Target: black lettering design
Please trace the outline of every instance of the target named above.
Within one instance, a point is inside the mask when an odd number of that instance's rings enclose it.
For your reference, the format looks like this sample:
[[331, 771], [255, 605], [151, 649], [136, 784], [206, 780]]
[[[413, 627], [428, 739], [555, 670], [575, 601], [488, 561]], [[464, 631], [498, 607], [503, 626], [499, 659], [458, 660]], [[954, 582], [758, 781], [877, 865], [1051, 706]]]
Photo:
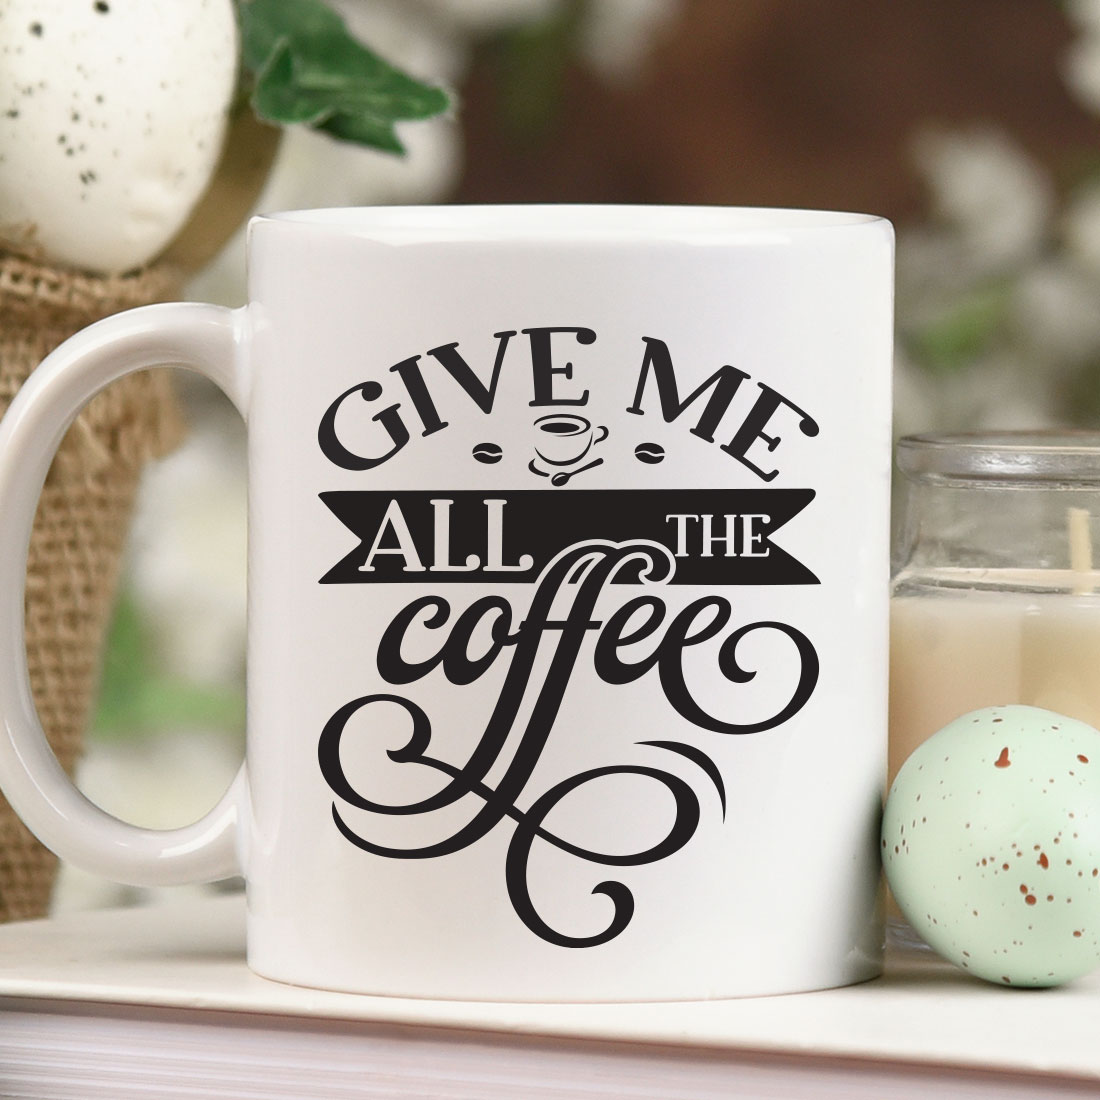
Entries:
[[[327, 721], [317, 746], [320, 770], [336, 799], [358, 810], [381, 815], [427, 815], [472, 794], [482, 801], [480, 808], [450, 836], [424, 847], [402, 849], [381, 845], [345, 820], [336, 801], [331, 809], [336, 827], [351, 844], [375, 855], [401, 860], [443, 857], [473, 845], [508, 818], [515, 823], [504, 870], [508, 896], [522, 923], [543, 939], [563, 947], [592, 947], [615, 938], [630, 924], [634, 897], [624, 882], [603, 880], [592, 889], [613, 901], [613, 919], [598, 931], [579, 936], [551, 927], [536, 911], [527, 886], [527, 862], [533, 846], [539, 840], [590, 863], [628, 868], [663, 860], [687, 845], [700, 823], [701, 803], [690, 783], [673, 771], [636, 764], [611, 765], [580, 772], [537, 796], [526, 812], [518, 808], [550, 736], [586, 637], [596, 633], [593, 661], [596, 674], [606, 683], [625, 684], [655, 669], [666, 697], [675, 711], [702, 728], [728, 734], [755, 734], [783, 723], [806, 704], [818, 679], [818, 660], [811, 642], [792, 626], [775, 622], [755, 622], [734, 629], [718, 647], [717, 667], [732, 684], [747, 682], [758, 673], [741, 668], [735, 657], [739, 641], [752, 630], [777, 630], [792, 641], [798, 660], [798, 680], [790, 697], [772, 716], [750, 724], [705, 712], [695, 699], [682, 674], [683, 649], [717, 639], [732, 619], [733, 606], [723, 597], [703, 597], [682, 610], [658, 639], [666, 615], [663, 601], [651, 593], [630, 600], [604, 623], [595, 617], [596, 600], [621, 572], [635, 572], [646, 586], [667, 585], [676, 571], [676, 560], [666, 548], [643, 542], [616, 544], [596, 541], [568, 547], [547, 565], [537, 583], [526, 618], [514, 626], [508, 601], [493, 595], [476, 600], [452, 621], [452, 605], [441, 596], [424, 596], [410, 602], [389, 624], [380, 642], [377, 661], [382, 678], [393, 685], [410, 685], [438, 668], [452, 684], [472, 684], [510, 650], [507, 673], [490, 716], [464, 764], [458, 766], [429, 755], [432, 734], [430, 717], [411, 699], [391, 693], [369, 694], [345, 704]], [[609, 776], [638, 775], [663, 787], [674, 800], [673, 825], [659, 842], [632, 854], [610, 854], [563, 840], [545, 827], [545, 818], [572, 792]], [[386, 754], [394, 764], [431, 768], [446, 780], [435, 793], [409, 804], [387, 804], [365, 797], [344, 772], [339, 747], [352, 717], [377, 704], [398, 705], [412, 720], [407, 742]], [[714, 785], [725, 813], [725, 791], [716, 766], [700, 749], [675, 742], [642, 742], [676, 754], [697, 766]], [[411, 662], [403, 653], [405, 638], [413, 631], [440, 634], [433, 655]], [[652, 638], [655, 643], [647, 656], [628, 664], [619, 648]], [[488, 622], [490, 645], [477, 655], [469, 651], [474, 631]], [[552, 655], [539, 683], [534, 669], [545, 638], [552, 637]], [[493, 786], [486, 779], [510, 744], [512, 757]], [[563, 617], [552, 613], [563, 594], [572, 598]]]

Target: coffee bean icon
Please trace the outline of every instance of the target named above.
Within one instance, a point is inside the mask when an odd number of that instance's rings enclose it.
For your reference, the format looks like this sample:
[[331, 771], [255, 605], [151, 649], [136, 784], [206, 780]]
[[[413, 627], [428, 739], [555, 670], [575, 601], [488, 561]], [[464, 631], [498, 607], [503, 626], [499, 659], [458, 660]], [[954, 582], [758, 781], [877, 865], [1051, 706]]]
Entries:
[[487, 464], [494, 464], [500, 461], [502, 457], [502, 449], [499, 445], [489, 442], [484, 442], [475, 445], [472, 451], [472, 456], [478, 461]]
[[635, 449], [635, 457], [640, 461], [647, 464], [656, 464], [661, 462], [665, 456], [664, 448], [655, 443], [647, 442], [638, 445]]

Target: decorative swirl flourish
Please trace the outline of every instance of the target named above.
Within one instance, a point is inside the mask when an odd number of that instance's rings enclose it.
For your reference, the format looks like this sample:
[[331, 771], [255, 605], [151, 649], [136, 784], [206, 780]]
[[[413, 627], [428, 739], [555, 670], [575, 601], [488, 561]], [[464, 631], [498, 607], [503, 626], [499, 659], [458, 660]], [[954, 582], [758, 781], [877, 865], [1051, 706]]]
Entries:
[[[689, 842], [700, 822], [700, 800], [686, 780], [670, 771], [631, 763], [583, 771], [539, 795], [527, 810], [518, 809], [553, 730], [582, 649], [593, 634], [592, 669], [605, 684], [628, 684], [655, 670], [668, 704], [694, 727], [725, 734], [756, 734], [785, 722], [805, 705], [816, 687], [820, 664], [810, 639], [790, 625], [774, 621], [752, 622], [733, 630], [717, 646], [717, 668], [730, 683], [743, 685], [758, 674], [738, 661], [738, 645], [754, 630], [780, 631], [795, 646], [799, 676], [793, 691], [770, 716], [748, 724], [709, 713], [692, 693], [683, 673], [684, 650], [713, 642], [729, 625], [733, 609], [727, 598], [705, 595], [672, 614], [656, 591], [674, 577], [677, 563], [666, 546], [640, 539], [622, 543], [593, 540], [564, 548], [542, 570], [522, 621], [514, 624], [511, 605], [500, 595], [481, 596], [456, 615], [449, 600], [437, 595], [416, 598], [394, 617], [381, 636], [377, 657], [378, 672], [389, 685], [406, 685], [436, 673], [457, 687], [476, 682], [507, 649], [508, 668], [482, 732], [469, 739], [470, 754], [461, 768], [428, 755], [433, 731], [427, 714], [412, 700], [389, 692], [365, 695], [340, 707], [325, 724], [317, 746], [321, 773], [338, 800], [367, 814], [404, 816], [426, 814], [451, 806], [470, 794], [482, 801], [470, 818], [446, 838], [419, 848], [403, 849], [379, 845], [351, 827], [333, 803], [335, 826], [350, 843], [372, 854], [393, 859], [429, 859], [467, 849], [509, 817], [516, 824], [506, 857], [505, 878], [511, 904], [525, 925], [546, 941], [566, 947], [586, 947], [608, 942], [628, 927], [634, 910], [634, 897], [624, 882], [600, 881], [592, 891], [611, 899], [613, 918], [602, 930], [587, 936], [568, 935], [553, 928], [536, 910], [528, 885], [528, 863], [536, 839], [592, 864], [621, 867], [638, 866], [666, 858]], [[672, 797], [676, 813], [666, 836], [645, 850], [617, 856], [567, 842], [545, 827], [545, 819], [569, 794], [593, 782], [613, 776], [635, 775], [662, 785]], [[340, 744], [353, 717], [376, 704], [397, 705], [408, 714], [412, 727], [403, 744], [386, 752], [395, 764], [428, 768], [446, 778], [440, 790], [404, 805], [368, 798], [347, 779], [340, 758]], [[648, 741], [641, 744], [673, 753], [698, 768], [716, 788], [724, 817], [727, 797], [718, 767], [701, 749], [674, 741]], [[596, 606], [609, 585], [624, 582], [643, 585], [646, 590], [602, 618]], [[435, 641], [434, 653], [423, 657], [425, 637]], [[411, 630], [419, 634], [415, 647], [403, 644]], [[553, 647], [548, 660], [539, 661], [545, 642]], [[567, 585], [571, 590], [566, 610], [560, 597]]]
[[[700, 802], [690, 785], [677, 774], [642, 765], [607, 766], [582, 772], [550, 788], [525, 811], [502, 796], [501, 792], [462, 769], [426, 755], [431, 739], [430, 719], [418, 705], [396, 696], [378, 695], [355, 701], [343, 710], [377, 702], [394, 702], [404, 707], [412, 719], [412, 732], [406, 744], [387, 753], [396, 762], [423, 765], [448, 777], [445, 802], [440, 795], [405, 806], [381, 804], [362, 796], [349, 781], [339, 760], [339, 745], [344, 729], [340, 711], [326, 726], [318, 752], [322, 773], [335, 795], [356, 808], [380, 814], [412, 814], [449, 803], [468, 793], [482, 798], [494, 824], [507, 816], [517, 823], [506, 856], [505, 876], [508, 895], [516, 914], [531, 931], [549, 943], [574, 948], [595, 946], [612, 940], [628, 926], [634, 911], [634, 895], [622, 881], [601, 880], [591, 892], [609, 897], [614, 907], [612, 919], [602, 930], [587, 936], [571, 936], [552, 927], [536, 910], [528, 885], [528, 862], [536, 838], [584, 861], [608, 867], [635, 867], [659, 861], [682, 849], [696, 832], [700, 819]], [[662, 784], [672, 796], [676, 807], [672, 824], [665, 836], [642, 851], [624, 854], [603, 853], [565, 840], [544, 826], [546, 817], [570, 793], [601, 778], [636, 774]], [[470, 823], [442, 842], [417, 848], [403, 849], [373, 843], [350, 826], [333, 803], [332, 816], [338, 831], [353, 845], [374, 855], [398, 859], [425, 859], [446, 855], [469, 846], [487, 831]], [[697, 749], [674, 742], [646, 742], [642, 743], [671, 751], [699, 765], [715, 785], [725, 812], [725, 793], [713, 762]]]

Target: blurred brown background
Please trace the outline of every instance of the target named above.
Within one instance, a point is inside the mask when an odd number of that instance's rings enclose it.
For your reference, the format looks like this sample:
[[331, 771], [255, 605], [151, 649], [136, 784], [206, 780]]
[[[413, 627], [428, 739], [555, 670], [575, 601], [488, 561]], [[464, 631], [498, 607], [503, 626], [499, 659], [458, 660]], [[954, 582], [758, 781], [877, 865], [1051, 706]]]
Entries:
[[725, 203], [858, 209], [903, 221], [920, 217], [925, 196], [911, 158], [911, 136], [924, 128], [994, 124], [1012, 133], [1021, 146], [1059, 176], [1071, 175], [1098, 140], [1097, 121], [1068, 91], [1060, 74], [1075, 31], [1053, 0], [811, 0], [782, 4], [771, 0], [686, 0], [656, 38], [644, 66], [615, 86], [568, 54], [568, 15], [561, 15], [540, 44], [530, 29], [517, 29], [481, 44], [462, 92], [461, 122], [468, 155], [457, 197], [460, 201], [607, 201]]

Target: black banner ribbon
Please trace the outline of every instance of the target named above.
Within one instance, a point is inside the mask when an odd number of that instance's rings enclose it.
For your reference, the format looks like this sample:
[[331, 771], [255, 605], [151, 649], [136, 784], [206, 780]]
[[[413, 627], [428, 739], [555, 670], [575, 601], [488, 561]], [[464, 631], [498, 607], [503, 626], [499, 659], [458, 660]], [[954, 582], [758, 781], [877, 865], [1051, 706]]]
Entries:
[[[813, 501], [813, 489], [575, 490], [558, 494], [541, 491], [333, 491], [320, 494], [320, 499], [360, 543], [319, 579], [322, 584], [396, 583], [529, 583], [536, 580], [544, 566], [566, 547], [596, 539], [616, 542], [646, 540], [668, 547], [677, 565], [670, 583], [698, 585], [787, 585], [820, 583], [813, 572], [772, 540], [775, 533]], [[619, 582], [636, 579], [624, 573]]]

